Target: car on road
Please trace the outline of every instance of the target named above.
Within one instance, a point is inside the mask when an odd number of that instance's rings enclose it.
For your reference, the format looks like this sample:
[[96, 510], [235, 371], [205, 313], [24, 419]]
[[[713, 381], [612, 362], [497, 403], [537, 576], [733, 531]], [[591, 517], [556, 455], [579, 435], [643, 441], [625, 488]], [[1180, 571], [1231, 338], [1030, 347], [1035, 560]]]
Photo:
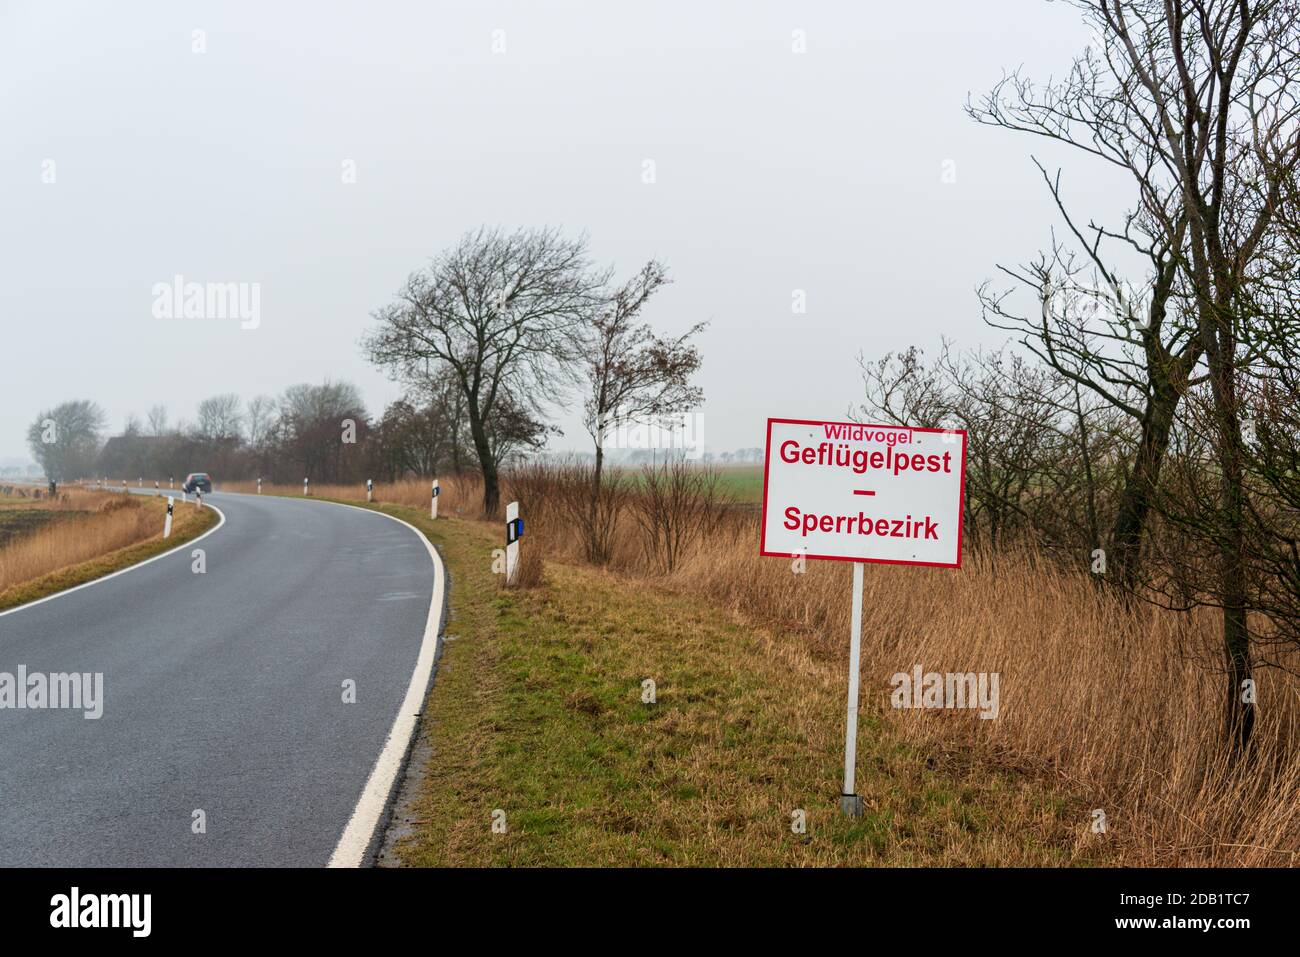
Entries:
[[182, 488], [187, 493], [192, 493], [200, 489], [204, 494], [211, 494], [212, 490], [212, 483], [210, 477], [207, 473], [191, 473], [186, 478]]

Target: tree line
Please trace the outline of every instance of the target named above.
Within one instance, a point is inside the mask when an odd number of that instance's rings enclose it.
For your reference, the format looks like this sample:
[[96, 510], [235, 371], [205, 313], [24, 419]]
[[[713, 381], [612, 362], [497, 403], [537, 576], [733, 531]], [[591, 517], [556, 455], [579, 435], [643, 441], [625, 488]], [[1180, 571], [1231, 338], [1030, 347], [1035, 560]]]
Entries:
[[679, 336], [660, 335], [641, 316], [650, 299], [670, 282], [665, 265], [652, 259], [625, 281], [615, 282], [613, 269], [592, 264], [586, 236], [566, 237], [558, 229], [507, 230], [480, 228], [412, 273], [389, 305], [377, 310], [361, 344], [366, 356], [403, 385], [403, 396], [376, 417], [369, 416], [358, 390], [348, 382], [293, 385], [278, 396], [215, 395], [199, 403], [196, 420], [171, 424], [165, 406], [153, 407], [144, 421], [129, 416], [122, 433], [104, 440], [105, 414], [92, 400], [75, 400], [40, 412], [28, 431], [29, 446], [48, 477], [59, 481], [96, 476], [179, 476], [198, 469], [231, 480], [260, 477], [273, 482], [345, 482], [475, 472], [483, 479], [485, 515], [499, 510], [501, 466], [512, 459], [541, 449], [558, 430], [547, 418], [561, 402], [581, 403], [583, 423], [593, 443], [592, 509], [601, 496], [606, 438], [621, 425], [693, 409], [703, 397], [691, 380], [702, 362], [694, 340], [705, 324], [693, 323]]
[[384, 440], [405, 414], [405, 403], [395, 403], [378, 422], [370, 419], [356, 387], [344, 381], [294, 385], [277, 397], [257, 396], [245, 402], [236, 393], [216, 395], [199, 402], [196, 420], [171, 422], [164, 405], [154, 406], [144, 421], [129, 415], [120, 434], [105, 438], [106, 415], [93, 400], [74, 400], [39, 412], [28, 431], [29, 447], [47, 477], [60, 482], [89, 478], [181, 477], [191, 471], [208, 471], [222, 479], [236, 480], [261, 477], [269, 481], [300, 481], [306, 474], [319, 481], [351, 481], [384, 461]]

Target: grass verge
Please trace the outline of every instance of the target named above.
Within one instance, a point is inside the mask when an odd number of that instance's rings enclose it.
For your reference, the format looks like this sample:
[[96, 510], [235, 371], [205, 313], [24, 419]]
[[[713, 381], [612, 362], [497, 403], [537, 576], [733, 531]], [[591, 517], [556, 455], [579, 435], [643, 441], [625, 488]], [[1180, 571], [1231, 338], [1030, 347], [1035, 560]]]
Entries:
[[[860, 720], [858, 780], [868, 811], [856, 822], [839, 815], [837, 800], [842, 764], [845, 678], [816, 665], [796, 637], [780, 636], [702, 600], [587, 568], [548, 563], [544, 583], [535, 589], [504, 591], [492, 570], [493, 526], [454, 519], [431, 522], [415, 508], [377, 506], [418, 526], [439, 546], [450, 572], [452, 609], [444, 651], [414, 753], [429, 755], [386, 863], [419, 866], [499, 866], [1046, 865], [1106, 863], [1106, 845], [1087, 839], [1088, 811], [1030, 776], [949, 753], [938, 760], [907, 744], [867, 702]], [[655, 682], [655, 703], [642, 702], [647, 678]]]

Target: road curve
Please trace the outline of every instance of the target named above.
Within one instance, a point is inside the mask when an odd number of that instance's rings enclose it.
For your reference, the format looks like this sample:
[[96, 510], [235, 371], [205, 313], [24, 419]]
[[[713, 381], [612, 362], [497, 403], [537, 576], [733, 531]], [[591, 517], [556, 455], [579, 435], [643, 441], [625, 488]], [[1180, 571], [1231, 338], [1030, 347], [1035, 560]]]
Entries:
[[[324, 866], [331, 857], [366, 788], [417, 670], [431, 610], [436, 560], [413, 528], [365, 510], [297, 499], [216, 493], [208, 500], [225, 515], [225, 524], [198, 543], [109, 579], [0, 616], [0, 673], [103, 672], [103, 717], [87, 720], [82, 711], [0, 708], [0, 866]], [[193, 572], [192, 548], [205, 551], [206, 573]], [[355, 681], [355, 704], [343, 701], [347, 680]], [[206, 830], [195, 834], [199, 810]]]

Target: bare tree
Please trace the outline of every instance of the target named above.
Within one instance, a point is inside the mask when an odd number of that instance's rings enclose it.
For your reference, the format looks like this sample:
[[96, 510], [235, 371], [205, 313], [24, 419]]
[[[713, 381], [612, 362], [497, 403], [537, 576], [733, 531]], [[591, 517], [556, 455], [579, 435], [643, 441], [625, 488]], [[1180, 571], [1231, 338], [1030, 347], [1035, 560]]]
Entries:
[[[319, 385], [299, 384], [286, 389], [279, 402], [277, 436], [281, 453], [306, 476], [323, 483], [357, 477], [351, 473], [363, 466], [360, 455], [351, 456], [351, 462], [345, 461], [350, 449], [364, 444], [368, 429], [368, 417], [359, 391], [352, 383], [327, 381]], [[355, 430], [354, 443], [345, 443], [346, 421], [352, 421]]]
[[[1051, 250], [1026, 266], [998, 268], [1032, 294], [1034, 310], [1019, 312], [1010, 305], [1011, 291], [994, 291], [988, 283], [978, 290], [986, 321], [992, 326], [1018, 333], [1020, 342], [1076, 388], [1083, 388], [1132, 421], [1137, 428], [1133, 448], [1126, 451], [1123, 492], [1106, 541], [1109, 567], [1122, 585], [1133, 590], [1139, 578], [1139, 561], [1176, 410], [1203, 353], [1193, 325], [1187, 321], [1185, 303], [1177, 297], [1177, 251], [1167, 248], [1161, 239], [1141, 236], [1128, 221], [1122, 241], [1146, 255], [1152, 265], [1147, 281], [1136, 289], [1123, 281], [1102, 255], [1102, 241], [1117, 236], [1092, 223], [1088, 239], [1064, 211], [1058, 178], [1048, 178], [1049, 187], [1072, 232], [1086, 249], [1085, 260], [1054, 241]], [[1099, 528], [1089, 548], [1103, 544]]]
[[460, 475], [474, 458], [472, 450], [466, 448], [465, 441], [468, 434], [466, 408], [466, 401], [451, 367], [443, 366], [436, 374], [419, 382], [416, 394], [444, 434], [439, 437], [445, 444], [449, 457], [450, 468], [453, 474]]
[[[1188, 229], [1181, 193], [1162, 168], [1145, 109], [1115, 94], [1116, 83], [1123, 85], [1108, 46], [1099, 54], [1090, 47], [1060, 80], [1039, 86], [1018, 72], [1008, 75], [978, 102], [968, 102], [967, 113], [980, 124], [1028, 133], [1069, 146], [1093, 160], [1123, 170], [1134, 185], [1137, 199], [1118, 230], [1090, 220], [1084, 225], [1066, 207], [1059, 170], [1054, 176], [1034, 161], [1065, 224], [1071, 246], [1053, 238], [1050, 249], [1027, 266], [998, 268], [1029, 294], [1034, 308], [1020, 311], [1013, 307], [1011, 292], [984, 284], [978, 291], [987, 323], [1018, 334], [1022, 343], [1066, 379], [1087, 390], [1133, 421], [1139, 432], [1127, 466], [1122, 497], [1109, 532], [1109, 567], [1129, 590], [1136, 586], [1144, 532], [1147, 528], [1177, 406], [1203, 353], [1194, 323], [1178, 294], [1178, 274]], [[1138, 283], [1125, 282], [1118, 262], [1126, 256], [1145, 268], [1146, 276]], [[1081, 0], [1077, 3], [1091, 15], [1099, 5]]]
[[433, 409], [418, 407], [408, 399], [402, 398], [390, 404], [377, 424], [377, 463], [381, 472], [391, 481], [410, 475], [421, 476], [436, 475], [446, 446], [448, 432], [439, 427]]
[[240, 397], [232, 392], [204, 399], [199, 403], [197, 429], [200, 436], [213, 441], [236, 439], [241, 436], [243, 418]]
[[[1243, 558], [1252, 647], [1252, 665], [1295, 669], [1277, 649], [1300, 645], [1300, 296], [1294, 284], [1294, 267], [1300, 248], [1300, 232], [1290, 220], [1300, 209], [1289, 202], [1279, 212], [1282, 242], [1252, 274], [1237, 310], [1241, 315], [1242, 351], [1251, 361], [1239, 363], [1236, 383], [1242, 434]], [[1232, 531], [1218, 506], [1222, 477], [1217, 464], [1218, 420], [1216, 396], [1207, 385], [1188, 396], [1186, 422], [1180, 424], [1187, 450], [1178, 476], [1180, 485], [1160, 505], [1170, 541], [1164, 557], [1173, 572], [1160, 593], [1170, 604], [1214, 604], [1218, 593], [1214, 574], [1226, 536]]]
[[517, 398], [512, 390], [506, 390], [498, 396], [496, 410], [486, 423], [487, 438], [493, 461], [503, 465], [515, 459], [541, 450], [549, 438], [560, 434], [560, 429], [541, 418], [533, 402]]
[[937, 360], [927, 364], [916, 348], [869, 363], [860, 357], [866, 399], [849, 417], [917, 427], [963, 429], [966, 433], [967, 477], [964, 520], [968, 543], [992, 560], [1001, 544], [1019, 532], [1033, 529], [1046, 544], [1067, 547], [1077, 556], [1083, 543], [1095, 542], [1100, 481], [1091, 464], [1105, 455], [1111, 429], [1096, 401], [1088, 404], [1069, 381], [1053, 370], [1004, 351], [989, 353], [957, 353], [946, 342]]
[[607, 275], [590, 270], [586, 238], [565, 239], [557, 229], [505, 231], [484, 228], [464, 236], [457, 245], [437, 255], [426, 268], [411, 275], [393, 303], [373, 314], [377, 325], [362, 342], [369, 359], [402, 379], [416, 383], [437, 374], [440, 365], [451, 368], [464, 399], [470, 433], [484, 481], [484, 511], [495, 515], [499, 504], [499, 443], [493, 448], [493, 419], [504, 407], [541, 410], [569, 373], [578, 328], [600, 302]]
[[702, 390], [689, 382], [702, 363], [697, 348], [688, 341], [705, 328], [704, 322], [695, 325], [677, 339], [657, 336], [648, 325], [637, 321], [648, 299], [670, 281], [663, 265], [652, 259], [637, 274], [611, 293], [607, 306], [593, 315], [580, 340], [580, 362], [587, 386], [587, 396], [584, 402], [584, 423], [596, 447], [589, 508], [584, 528], [588, 560], [600, 563], [607, 562], [613, 515], [602, 513], [602, 492], [605, 443], [610, 430], [631, 422], [687, 410], [702, 401]]
[[1221, 571], [1218, 600], [1223, 610], [1227, 687], [1225, 718], [1231, 738], [1242, 748], [1249, 742], [1254, 719], [1253, 702], [1243, 690], [1251, 679], [1246, 551], [1245, 451], [1242, 436], [1240, 375], [1251, 363], [1248, 347], [1250, 316], [1245, 294], [1258, 258], [1269, 246], [1277, 208], [1300, 160], [1300, 104], [1296, 97], [1300, 8], [1280, 0], [1170, 0], [1127, 3], [1107, 0], [1092, 15], [1125, 85], [1122, 94], [1148, 117], [1157, 158], [1178, 189], [1188, 224], [1188, 250], [1183, 266], [1191, 284], [1200, 342], [1206, 357], [1214, 414], [1214, 450], [1219, 470], [1219, 528], [1216, 534]]
[[166, 407], [161, 404], [156, 404], [149, 409], [147, 416], [147, 425], [149, 434], [155, 437], [163, 436], [167, 432], [168, 416]]
[[1300, 307], [1289, 292], [1286, 308], [1271, 313], [1277, 338], [1267, 348], [1268, 361], [1254, 371], [1242, 390], [1246, 419], [1245, 451], [1248, 494], [1246, 500], [1246, 545], [1252, 568], [1250, 583], [1251, 606], [1262, 612], [1271, 627], [1262, 642], [1300, 646]]
[[34, 457], [49, 480], [62, 481], [91, 474], [105, 422], [105, 412], [95, 403], [88, 400], [77, 400], [63, 403], [51, 409], [40, 412], [28, 430], [28, 443]]
[[249, 445], [255, 449], [260, 448], [266, 443], [273, 431], [276, 407], [276, 402], [271, 396], [257, 395], [247, 403], [244, 419], [245, 434]]

